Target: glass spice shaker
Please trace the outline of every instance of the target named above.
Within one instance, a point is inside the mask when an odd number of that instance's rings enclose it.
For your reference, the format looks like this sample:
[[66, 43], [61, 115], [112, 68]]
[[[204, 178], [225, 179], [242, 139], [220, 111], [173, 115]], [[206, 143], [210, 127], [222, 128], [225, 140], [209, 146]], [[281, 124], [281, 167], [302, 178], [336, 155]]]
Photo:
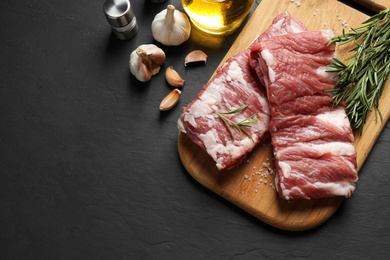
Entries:
[[111, 26], [112, 30], [116, 36], [118, 38], [122, 40], [126, 40], [130, 39], [136, 35], [138, 31], [138, 25], [132, 8], [129, 0], [106, 0], [103, 6], [103, 10], [108, 22]]

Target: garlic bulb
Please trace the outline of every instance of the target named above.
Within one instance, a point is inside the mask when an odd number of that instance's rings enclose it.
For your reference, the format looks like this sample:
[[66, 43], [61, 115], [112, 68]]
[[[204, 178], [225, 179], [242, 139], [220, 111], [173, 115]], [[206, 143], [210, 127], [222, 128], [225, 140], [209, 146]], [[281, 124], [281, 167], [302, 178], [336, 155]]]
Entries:
[[176, 46], [188, 40], [190, 35], [191, 30], [191, 26], [187, 16], [183, 13], [175, 9], [174, 5], [168, 5], [167, 9], [162, 11], [156, 15], [152, 23], [152, 33], [155, 40], [165, 45], [170, 46]]
[[165, 54], [163, 50], [153, 44], [144, 44], [146, 45], [141, 45], [135, 50], [131, 53], [129, 62], [130, 72], [140, 81], [145, 82], [150, 80], [152, 76], [158, 73], [160, 69], [161, 64], [165, 61]]

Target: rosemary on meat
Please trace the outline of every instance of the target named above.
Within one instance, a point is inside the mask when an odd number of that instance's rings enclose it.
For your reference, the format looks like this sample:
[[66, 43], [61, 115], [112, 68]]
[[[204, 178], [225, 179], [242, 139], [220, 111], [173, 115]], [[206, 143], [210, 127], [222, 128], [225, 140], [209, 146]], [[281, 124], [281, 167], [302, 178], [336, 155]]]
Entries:
[[244, 105], [236, 109], [226, 112], [220, 112], [216, 110], [211, 106], [210, 107], [222, 120], [226, 126], [232, 137], [233, 141], [235, 141], [235, 138], [231, 128], [229, 124], [233, 125], [239, 132], [240, 134], [240, 142], [242, 139], [242, 132], [249, 136], [254, 144], [254, 140], [250, 134], [243, 128], [241, 127], [251, 127], [251, 124], [259, 120], [258, 118], [254, 119], [253, 118], [259, 113], [258, 111], [252, 115], [239, 122], [235, 122], [225, 117], [224, 114], [234, 114], [238, 113], [242, 111], [248, 107], [248, 105]]
[[364, 22], [361, 27], [351, 30], [350, 34], [343, 31], [342, 35], [334, 37], [327, 43], [330, 44], [336, 42], [342, 45], [353, 42], [356, 46], [349, 51], [355, 53], [345, 60], [351, 62], [347, 65], [335, 58], [333, 64], [330, 66], [337, 77], [336, 88], [330, 91], [334, 96], [334, 104], [337, 105], [343, 100], [346, 105], [346, 110], [352, 126], [355, 129], [360, 129], [361, 134], [368, 115], [374, 107], [376, 119], [378, 119], [378, 114], [382, 121], [382, 116], [379, 110], [379, 100], [383, 92], [385, 84], [390, 72], [390, 8], [373, 16]]

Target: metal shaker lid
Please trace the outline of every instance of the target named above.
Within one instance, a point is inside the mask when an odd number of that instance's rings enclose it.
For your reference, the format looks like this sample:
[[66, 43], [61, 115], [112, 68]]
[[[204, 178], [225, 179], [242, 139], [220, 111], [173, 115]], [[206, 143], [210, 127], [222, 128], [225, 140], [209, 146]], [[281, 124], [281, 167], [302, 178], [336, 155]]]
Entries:
[[111, 25], [115, 27], [123, 27], [127, 25], [132, 21], [134, 17], [134, 13], [133, 11], [129, 0], [106, 0], [103, 6], [103, 10], [107, 19], [110, 24]]

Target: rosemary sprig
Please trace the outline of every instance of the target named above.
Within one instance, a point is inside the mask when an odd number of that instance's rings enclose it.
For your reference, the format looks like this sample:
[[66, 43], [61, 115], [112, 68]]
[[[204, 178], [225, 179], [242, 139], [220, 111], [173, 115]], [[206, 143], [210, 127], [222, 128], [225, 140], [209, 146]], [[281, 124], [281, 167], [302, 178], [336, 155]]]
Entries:
[[343, 99], [346, 105], [347, 114], [354, 129], [360, 129], [361, 134], [368, 115], [374, 107], [376, 119], [378, 119], [378, 114], [382, 121], [382, 116], [379, 110], [379, 100], [382, 94], [387, 79], [390, 73], [390, 8], [373, 16], [364, 22], [362, 26], [356, 29], [352, 29], [352, 33], [347, 33], [343, 30], [342, 35], [334, 37], [327, 44], [337, 42], [342, 45], [352, 42], [356, 45], [349, 51], [355, 53], [345, 60], [351, 62], [347, 65], [335, 58], [330, 71], [336, 74], [335, 77], [338, 78], [335, 89], [329, 91], [334, 94], [334, 104], [338, 105]]
[[259, 120], [258, 118], [254, 119], [253, 118], [259, 113], [258, 111], [252, 115], [239, 122], [235, 122], [222, 115], [227, 114], [234, 114], [238, 113], [242, 111], [248, 107], [248, 105], [244, 105], [236, 109], [226, 112], [220, 112], [216, 110], [211, 106], [210, 107], [222, 120], [226, 126], [232, 137], [233, 141], [235, 141], [234, 135], [231, 128], [229, 124], [233, 125], [239, 132], [240, 134], [240, 142], [242, 139], [242, 132], [243, 132], [250, 137], [254, 144], [254, 140], [250, 134], [243, 128], [241, 127], [251, 127], [251, 124]]

